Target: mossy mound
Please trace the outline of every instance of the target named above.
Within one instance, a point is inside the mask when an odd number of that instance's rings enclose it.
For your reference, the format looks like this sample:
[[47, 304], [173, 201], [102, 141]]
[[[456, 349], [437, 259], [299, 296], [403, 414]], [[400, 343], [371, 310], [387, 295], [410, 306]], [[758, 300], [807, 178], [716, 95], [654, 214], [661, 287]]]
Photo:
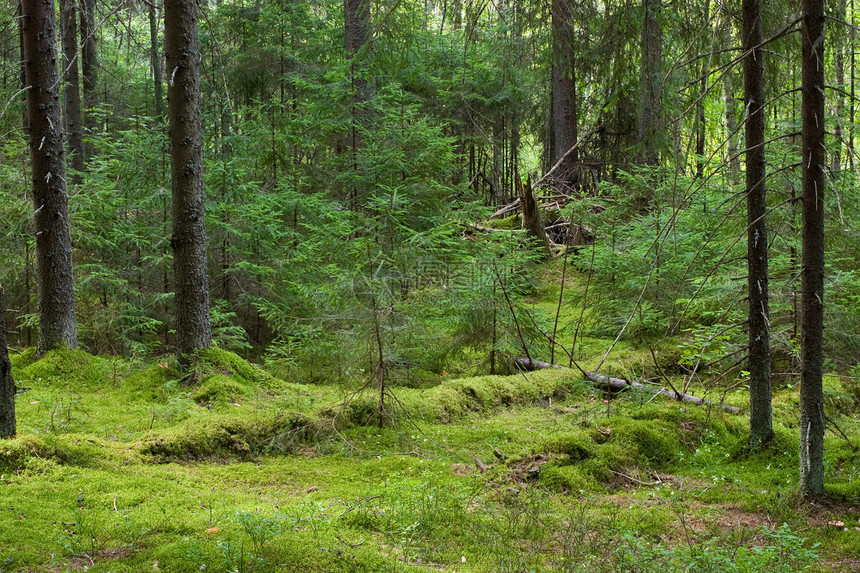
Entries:
[[551, 460], [541, 471], [541, 482], [547, 486], [570, 490], [586, 488], [582, 484], [587, 482], [589, 489], [630, 481], [625, 475], [671, 470], [674, 463], [688, 454], [704, 441], [729, 443], [739, 440], [745, 429], [718, 417], [708, 417], [705, 409], [696, 407], [685, 410], [679, 409], [673, 404], [644, 406], [626, 415], [614, 415], [600, 419], [589, 426], [558, 434], [546, 442], [542, 449]]
[[141, 453], [159, 462], [178, 461], [197, 461], [215, 458], [233, 458], [245, 460], [259, 454], [275, 451], [284, 453], [291, 452], [294, 448], [316, 432], [309, 419], [301, 414], [291, 413], [269, 417], [252, 414], [247, 417], [239, 418], [226, 415], [215, 415], [186, 422], [176, 427], [148, 435], [139, 445]]
[[48, 471], [52, 465], [70, 465], [93, 468], [101, 468], [130, 462], [138, 457], [131, 449], [118, 448], [113, 444], [84, 435], [65, 434], [56, 436], [52, 435], [37, 436], [33, 435], [24, 435], [10, 440], [0, 440], [0, 471], [9, 472]]
[[[449, 423], [473, 413], [489, 413], [506, 406], [536, 403], [550, 398], [559, 399], [569, 393], [572, 380], [570, 371], [546, 370], [526, 375], [496, 376], [484, 376], [445, 381], [434, 388], [423, 390], [401, 388], [397, 390], [397, 401], [387, 398], [387, 412], [395, 421], [406, 418], [436, 423]], [[368, 424], [378, 419], [377, 411], [379, 402], [379, 389], [369, 389], [352, 397], [345, 405], [326, 406], [319, 413], [320, 417], [329, 419], [336, 418], [340, 428]]]
[[37, 351], [35, 347], [29, 347], [18, 353], [13, 352], [11, 348], [9, 350], [9, 355], [13, 370], [19, 371], [37, 360], [36, 353]]
[[218, 373], [213, 373], [203, 377], [194, 394], [194, 401], [199, 404], [225, 405], [229, 403], [234, 403], [248, 395], [251, 390], [247, 384], [242, 384], [243, 380], [235, 378]]
[[227, 350], [213, 346], [197, 352], [197, 357], [200, 363], [199, 368], [203, 374], [217, 372], [238, 379], [239, 384], [253, 385], [270, 388], [277, 388], [281, 386], [281, 381], [257, 366], [247, 361], [236, 354]]
[[26, 364], [15, 371], [15, 378], [19, 385], [38, 387], [52, 386], [88, 390], [96, 390], [119, 382], [120, 378], [117, 374], [116, 361], [92, 355], [80, 349], [69, 349], [61, 348], [49, 352], [37, 360], [27, 363], [28, 358], [20, 354], [15, 361], [16, 365]]
[[193, 387], [194, 393], [193, 398], [196, 403], [217, 406], [229, 404], [242, 398], [254, 395], [259, 389], [274, 390], [281, 390], [291, 386], [229, 351], [214, 347], [198, 351], [194, 371], [191, 375], [180, 370], [175, 359], [171, 357], [160, 361], [128, 377], [127, 381], [131, 388], [149, 390], [156, 400], [164, 401], [182, 385]]

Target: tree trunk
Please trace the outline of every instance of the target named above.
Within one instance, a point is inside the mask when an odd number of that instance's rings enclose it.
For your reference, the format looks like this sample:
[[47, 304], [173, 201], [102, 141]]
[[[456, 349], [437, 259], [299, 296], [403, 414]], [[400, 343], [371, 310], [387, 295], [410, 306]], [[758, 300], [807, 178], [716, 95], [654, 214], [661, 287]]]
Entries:
[[163, 81], [159, 48], [158, 19], [157, 8], [154, 4], [149, 6], [150, 44], [150, 63], [152, 70], [154, 86], [154, 98], [155, 114], [158, 119], [162, 118], [164, 113], [163, 106]]
[[[350, 136], [349, 146], [352, 156], [353, 171], [358, 171], [358, 151], [361, 146], [360, 126], [365, 122], [366, 115], [363, 104], [369, 99], [368, 86], [365, 63], [367, 58], [366, 49], [364, 54], [359, 53], [369, 40], [370, 28], [370, 0], [344, 0], [344, 17], [345, 49], [347, 57], [351, 60], [350, 65], [350, 78], [352, 86], [352, 98]], [[353, 209], [357, 208], [364, 200], [353, 182], [353, 187], [350, 191], [350, 202]]]
[[[84, 126], [87, 133], [91, 136], [96, 132], [97, 125], [95, 109], [98, 105], [97, 90], [98, 67], [99, 67], [98, 55], [96, 50], [95, 5], [96, 0], [80, 0], [80, 29], [82, 45], [81, 54], [81, 67], [83, 79]], [[93, 146], [91, 142], [84, 141], [84, 160], [89, 160], [93, 153]]]
[[746, 138], [746, 177], [748, 228], [748, 303], [750, 398], [750, 448], [755, 451], [759, 450], [772, 438], [771, 370], [770, 365], [771, 359], [769, 329], [768, 247], [766, 220], [766, 206], [765, 117], [763, 79], [764, 65], [761, 0], [742, 0], [743, 17], [744, 61], [744, 93], [745, 107], [748, 111], [745, 128]]
[[[696, 117], [695, 121], [696, 133], [696, 156], [695, 161], [696, 165], [695, 176], [698, 180], [704, 177], [706, 138], [706, 124], [705, 101], [708, 96], [711, 67], [711, 57], [702, 58], [702, 66], [700, 74], [700, 92], [696, 104]], [[706, 0], [703, 20], [706, 24], [703, 31], [711, 32], [710, 1]], [[712, 34], [702, 34], [700, 50], [703, 53], [709, 49], [709, 43], [706, 38]], [[676, 129], [680, 136], [681, 123], [676, 121]], [[679, 152], [676, 157], [682, 157]]]
[[16, 389], [11, 370], [11, 363], [8, 355], [6, 335], [5, 309], [3, 288], [0, 284], [0, 438], [10, 438], [15, 436], [16, 430], [15, 397]]
[[359, 52], [370, 39], [370, 27], [371, 23], [370, 0], [344, 0], [344, 14], [345, 48], [347, 57], [351, 59], [351, 76], [354, 92], [359, 101], [367, 101], [367, 86], [366, 69], [362, 62], [366, 60], [366, 53], [363, 58]]
[[740, 170], [740, 164], [738, 152], [737, 135], [737, 108], [734, 93], [734, 87], [731, 73], [729, 72], [724, 75], [722, 85], [723, 91], [724, 121], [727, 155], [727, 161], [729, 169], [729, 182], [732, 186], [737, 183]]
[[540, 211], [534, 198], [530, 180], [524, 186], [518, 173], [515, 176], [517, 189], [520, 199], [522, 211], [522, 224], [524, 229], [538, 242], [540, 250], [544, 253], [543, 258], [549, 260], [552, 256], [552, 250], [541, 217]]
[[641, 63], [639, 124], [638, 135], [640, 147], [640, 161], [646, 165], [657, 165], [659, 159], [657, 138], [660, 130], [662, 99], [662, 31], [660, 22], [661, 0], [643, 0], [644, 20], [641, 38]]
[[174, 257], [177, 350], [182, 365], [187, 366], [191, 354], [196, 350], [208, 347], [211, 342], [211, 329], [209, 317], [209, 294], [206, 255], [206, 234], [204, 216], [204, 198], [202, 147], [202, 130], [198, 64], [200, 59], [198, 43], [196, 2], [186, 0], [166, 0], [164, 6], [165, 28], [165, 53], [168, 75], [168, 112], [173, 204], [172, 213], [173, 228], [171, 241]]
[[[836, 27], [833, 39], [836, 49], [834, 56], [834, 64], [835, 86], [831, 96], [834, 100], [835, 114], [835, 122], [833, 128], [834, 142], [831, 157], [831, 163], [830, 170], [837, 175], [842, 169], [841, 160], [841, 152], [843, 145], [843, 137], [842, 118], [844, 106], [845, 80], [844, 69], [845, 42], [846, 34], [842, 25]], [[836, 8], [835, 21], [842, 22], [846, 19], [847, 5], [846, 0], [838, 0]]]
[[65, 125], [72, 170], [77, 171], [72, 180], [76, 186], [82, 183], [81, 174], [84, 169], [84, 148], [80, 88], [80, 82], [78, 48], [78, 29], [77, 25], [78, 13], [76, 4], [77, 0], [60, 0], [63, 55], [62, 61], [63, 77], [63, 92], [65, 108]]
[[62, 122], [58, 93], [59, 79], [56, 48], [56, 17], [53, 0], [29, 0], [22, 3], [22, 26], [24, 45], [24, 61], [26, 82], [28, 86], [27, 99], [29, 142], [32, 166], [37, 259], [39, 314], [39, 331], [38, 350], [39, 356], [61, 345], [71, 348], [77, 346], [72, 259]]
[[824, 0], [802, 0], [802, 82], [802, 250], [801, 337], [802, 355], [800, 401], [800, 496], [807, 498], [824, 494], [823, 455], [824, 451], [823, 370], [824, 228], [825, 163], [824, 119], [825, 115], [824, 51], [825, 45]]
[[[574, 41], [571, 0], [552, 0], [552, 41], [553, 53], [552, 76], [552, 132], [553, 136], [551, 157], [553, 166], [576, 144], [578, 137], [574, 51]], [[577, 150], [573, 151], [559, 168], [557, 179], [563, 184], [572, 181], [572, 167], [577, 161]]]
[[462, 30], [462, 0], [452, 0], [451, 10], [453, 14], [452, 19], [452, 26], [454, 30]]

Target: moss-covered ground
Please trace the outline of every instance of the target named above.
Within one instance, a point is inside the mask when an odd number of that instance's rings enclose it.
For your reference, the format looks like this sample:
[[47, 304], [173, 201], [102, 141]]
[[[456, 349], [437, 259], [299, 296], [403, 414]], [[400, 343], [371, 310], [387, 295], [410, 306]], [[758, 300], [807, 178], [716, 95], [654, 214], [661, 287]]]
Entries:
[[[19, 436], [0, 444], [0, 571], [461, 571], [860, 571], [860, 465], [857, 391], [851, 378], [828, 377], [827, 414], [834, 424], [826, 439], [827, 499], [805, 504], [797, 499], [797, 387], [780, 383], [774, 398], [776, 435], [764, 453], [746, 452], [748, 417], [713, 407], [690, 406], [641, 392], [607, 397], [571, 369], [450, 380], [425, 388], [392, 388], [380, 426], [377, 387], [356, 393], [347, 385], [302, 385], [279, 379], [231, 353], [215, 348], [200, 354], [194, 376], [182, 376], [172, 359], [133, 361], [62, 349], [36, 360], [31, 350], [12, 356], [16, 382], [27, 390], [18, 399]], [[613, 352], [614, 368], [629, 376], [653, 361], [649, 350], [624, 341]], [[745, 387], [735, 379], [709, 389], [698, 377], [689, 390], [744, 407]], [[578, 358], [592, 368], [611, 341], [583, 337]], [[677, 354], [678, 341], [659, 341], [655, 353]], [[551, 307], [552, 293], [534, 305]], [[576, 310], [561, 319], [573, 322]]]

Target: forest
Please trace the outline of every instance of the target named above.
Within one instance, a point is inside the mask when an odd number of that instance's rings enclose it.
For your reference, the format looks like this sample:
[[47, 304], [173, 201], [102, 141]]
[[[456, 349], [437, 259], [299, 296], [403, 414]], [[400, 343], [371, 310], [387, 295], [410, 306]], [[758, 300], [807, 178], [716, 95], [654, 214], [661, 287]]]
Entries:
[[789, 5], [758, 0], [307, 0], [18, 0], [0, 3], [0, 550], [0, 571], [436, 571], [491, 572], [860, 571], [860, 162], [855, 148], [858, 11], [853, 0], [804, 0]]

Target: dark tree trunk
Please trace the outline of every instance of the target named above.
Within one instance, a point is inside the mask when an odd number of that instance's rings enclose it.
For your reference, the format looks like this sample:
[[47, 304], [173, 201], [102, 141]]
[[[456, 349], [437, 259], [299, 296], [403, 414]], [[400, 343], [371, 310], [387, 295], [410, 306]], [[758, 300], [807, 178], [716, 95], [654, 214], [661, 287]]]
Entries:
[[763, 82], [764, 68], [764, 51], [761, 47], [763, 41], [761, 0], [742, 0], [743, 15], [744, 83], [745, 107], [748, 111], [745, 128], [746, 138], [746, 179], [748, 226], [748, 303], [750, 398], [750, 448], [758, 451], [772, 436], [771, 372], [770, 365], [771, 360], [769, 330], [768, 252], [766, 217], [765, 115]]
[[[357, 96], [362, 96], [366, 96], [367, 80], [361, 60], [366, 60], [366, 53], [363, 57], [358, 53], [370, 38], [370, 25], [371, 21], [370, 0], [344, 0], [344, 13], [345, 47], [347, 57], [351, 59], [351, 72], [353, 87]], [[363, 97], [362, 101], [367, 98]]]
[[56, 16], [53, 0], [29, 0], [22, 3], [22, 17], [25, 75], [28, 87], [27, 99], [29, 142], [32, 166], [37, 259], [39, 314], [39, 330], [38, 351], [40, 355], [61, 345], [71, 348], [77, 346], [72, 259], [62, 122], [59, 99], [59, 79], [56, 46]]
[[154, 95], [155, 113], [157, 118], [162, 118], [164, 113], [163, 104], [163, 82], [159, 46], [158, 19], [157, 8], [154, 4], [149, 6], [150, 44], [150, 62], [153, 74], [154, 88]]
[[[369, 98], [369, 91], [366, 73], [367, 48], [361, 49], [368, 43], [370, 32], [370, 0], [344, 0], [344, 15], [345, 49], [347, 57], [350, 61], [350, 77], [352, 85], [352, 99], [350, 135], [349, 147], [352, 155], [353, 171], [358, 171], [358, 151], [361, 146], [361, 138], [360, 127], [365, 123], [366, 115], [364, 104]], [[350, 191], [350, 200], [353, 210], [363, 202], [360, 191], [354, 187]]]
[[16, 387], [12, 376], [11, 365], [7, 348], [5, 314], [4, 294], [2, 285], [0, 285], [0, 438], [12, 438], [16, 433], [16, 425], [15, 402]]
[[[98, 67], [99, 67], [98, 55], [96, 50], [95, 5], [96, 0], [80, 0], [80, 10], [81, 16], [80, 21], [81, 43], [81, 67], [83, 79], [84, 126], [89, 135], [93, 135], [96, 131], [97, 123], [95, 109], [98, 105], [97, 90]], [[93, 152], [93, 143], [85, 141], [85, 160], [89, 160]]]
[[640, 102], [638, 139], [641, 147], [640, 160], [647, 165], [657, 165], [659, 157], [657, 140], [660, 128], [662, 100], [662, 31], [660, 22], [661, 0], [643, 0], [644, 20], [641, 38]]
[[[575, 68], [574, 55], [572, 9], [571, 0], [552, 0], [552, 31], [553, 53], [552, 78], [552, 165], [556, 163], [576, 144], [578, 136]], [[565, 160], [565, 163], [558, 168], [559, 178], [564, 184], [572, 180], [572, 167], [577, 161], [577, 153], [575, 149]]]
[[800, 401], [800, 495], [806, 498], [824, 494], [823, 455], [824, 451], [823, 368], [824, 230], [825, 160], [824, 119], [825, 115], [824, 52], [824, 0], [802, 0], [802, 83], [802, 248], [801, 339], [802, 355]]
[[177, 349], [181, 364], [187, 366], [191, 353], [211, 345], [211, 329], [209, 317], [209, 294], [206, 255], [206, 234], [204, 218], [204, 202], [201, 107], [199, 85], [199, 59], [196, 3], [190, 0], [166, 0], [164, 6], [165, 28], [165, 54], [168, 77], [168, 109], [172, 186], [172, 218], [173, 226], [171, 242], [174, 258]]
[[63, 55], [62, 61], [63, 77], [63, 90], [65, 113], [65, 125], [72, 170], [78, 171], [73, 177], [73, 183], [79, 185], [82, 181], [80, 173], [84, 171], [84, 152], [78, 48], [78, 19], [77, 0], [60, 0]]
[[[706, 125], [705, 100], [708, 96], [711, 58], [702, 58], [702, 65], [700, 77], [700, 91], [696, 106], [696, 168], [695, 175], [698, 180], [704, 178], [706, 135]], [[703, 21], [707, 23], [706, 31], [710, 32], [710, 0], [705, 0]], [[709, 49], [709, 43], [705, 38], [712, 34], [702, 34], [701, 54]], [[681, 148], [680, 137], [678, 137], [676, 147]], [[677, 131], [680, 135], [680, 122], [676, 123]], [[682, 157], [681, 152], [675, 155]]]

